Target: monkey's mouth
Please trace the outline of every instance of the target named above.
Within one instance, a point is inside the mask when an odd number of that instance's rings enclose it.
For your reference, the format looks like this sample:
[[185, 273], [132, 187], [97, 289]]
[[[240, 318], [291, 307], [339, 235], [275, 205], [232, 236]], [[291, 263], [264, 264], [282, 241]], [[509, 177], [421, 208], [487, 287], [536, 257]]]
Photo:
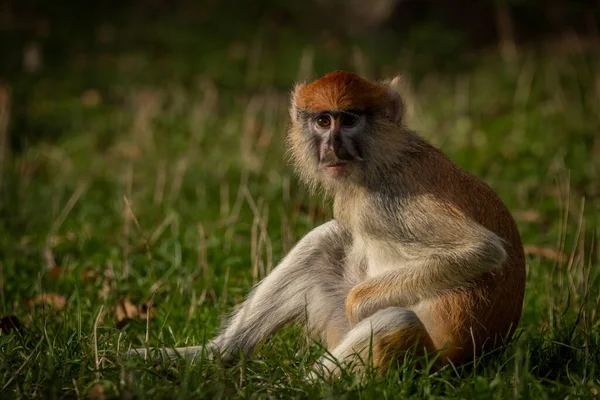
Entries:
[[345, 176], [349, 173], [348, 167], [349, 169], [350, 162], [341, 160], [334, 160], [336, 161], [322, 162], [321, 165], [324, 171], [328, 175], [335, 177], [340, 177]]
[[342, 159], [336, 156], [336, 154], [330, 149], [329, 149], [322, 152], [319, 161], [320, 166], [326, 169], [331, 168], [341, 168], [347, 166], [350, 162], [350, 160]]
[[328, 168], [338, 168], [347, 166], [349, 163], [350, 162], [340, 160], [340, 161], [329, 162], [323, 163], [323, 167]]

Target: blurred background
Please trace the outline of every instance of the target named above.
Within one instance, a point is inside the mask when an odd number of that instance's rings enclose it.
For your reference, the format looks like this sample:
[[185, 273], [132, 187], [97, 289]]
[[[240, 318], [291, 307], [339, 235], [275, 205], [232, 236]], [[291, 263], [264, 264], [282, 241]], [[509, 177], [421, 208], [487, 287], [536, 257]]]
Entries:
[[515, 63], [533, 53], [541, 52], [560, 59], [564, 56], [589, 54], [598, 48], [598, 22], [600, 5], [595, 0], [485, 0], [481, 1], [405, 0], [315, 0], [291, 2], [281, 0], [221, 1], [97, 1], [83, 2], [66, 0], [52, 2], [29, 0], [5, 1], [0, 6], [1, 55], [0, 78], [14, 105], [9, 128], [9, 148], [18, 151], [39, 140], [56, 140], [62, 135], [79, 128], [72, 125], [127, 104], [133, 90], [145, 86], [198, 91], [199, 82], [209, 83], [217, 90], [242, 91], [249, 95], [264, 89], [286, 92], [297, 79], [313, 78], [333, 69], [348, 69], [375, 78], [401, 73], [408, 76], [413, 86], [434, 75], [466, 73], [486, 55], [498, 53], [508, 68], [519, 68]]
[[[67, 349], [72, 332], [78, 332], [80, 341], [62, 359], [43, 354], [38, 361], [52, 377], [38, 378], [59, 390], [76, 382], [92, 382], [95, 375], [78, 367], [92, 357], [92, 345], [81, 332], [102, 324], [98, 348], [109, 355], [124, 331], [127, 344], [141, 344], [150, 310], [157, 321], [149, 337], [152, 343], [185, 345], [199, 342], [219, 324], [220, 316], [240, 301], [253, 284], [269, 272], [302, 234], [331, 217], [330, 203], [299, 185], [285, 158], [288, 94], [296, 81], [313, 79], [340, 68], [374, 79], [403, 75], [403, 94], [408, 104], [407, 124], [447, 153], [454, 161], [488, 182], [512, 210], [522, 234], [529, 264], [527, 297], [522, 326], [529, 337], [539, 340], [550, 332], [571, 331], [567, 340], [554, 334], [548, 344], [563, 340], [571, 349], [545, 353], [535, 346], [527, 347], [525, 358], [539, 376], [566, 376], [565, 365], [594, 376], [585, 360], [595, 339], [584, 333], [600, 327], [598, 231], [600, 197], [600, 2], [596, 0], [349, 0], [147, 1], [0, 0], [0, 314], [17, 318], [33, 338], [51, 328], [57, 344]], [[13, 371], [25, 360], [4, 335], [0, 345]], [[59, 320], [48, 313], [48, 307], [66, 311]], [[9, 382], [22, 382], [0, 367]], [[42, 307], [46, 320], [36, 319]]]

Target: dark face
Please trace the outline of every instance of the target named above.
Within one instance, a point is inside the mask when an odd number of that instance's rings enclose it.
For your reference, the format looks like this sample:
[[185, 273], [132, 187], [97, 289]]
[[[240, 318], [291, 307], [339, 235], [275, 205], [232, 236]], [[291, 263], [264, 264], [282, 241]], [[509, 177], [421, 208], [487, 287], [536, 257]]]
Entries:
[[360, 113], [349, 111], [326, 111], [320, 113], [310, 114], [308, 121], [308, 125], [314, 136], [318, 150], [319, 166], [325, 173], [335, 176], [344, 176], [362, 160], [361, 144], [360, 139], [366, 125], [365, 116]]

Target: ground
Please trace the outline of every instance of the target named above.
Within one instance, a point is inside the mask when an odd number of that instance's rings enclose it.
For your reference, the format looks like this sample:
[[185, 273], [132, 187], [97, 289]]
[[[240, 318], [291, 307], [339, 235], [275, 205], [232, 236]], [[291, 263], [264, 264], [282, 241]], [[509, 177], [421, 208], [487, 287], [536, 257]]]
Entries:
[[[318, 41], [268, 26], [245, 37], [234, 33], [208, 38], [211, 27], [158, 22], [145, 24], [100, 24], [61, 48], [49, 40], [41, 48], [29, 43], [29, 66], [5, 77], [0, 87], [0, 142], [3, 156], [0, 173], [0, 307], [0, 388], [8, 397], [178, 397], [213, 398], [217, 397], [478, 398], [598, 398], [600, 387], [600, 260], [598, 228], [600, 203], [600, 57], [576, 42], [564, 49], [544, 43], [520, 47], [516, 57], [504, 58], [494, 47], [453, 54], [453, 37], [440, 50], [420, 51], [429, 36], [417, 30], [409, 45], [366, 38], [345, 42], [323, 33]], [[124, 361], [118, 356], [127, 348], [144, 344], [176, 346], [199, 344], [214, 334], [222, 319], [309, 229], [331, 218], [331, 203], [303, 188], [287, 164], [284, 149], [289, 91], [295, 81], [315, 77], [340, 67], [378, 78], [403, 73], [408, 112], [407, 123], [462, 166], [490, 184], [514, 214], [526, 247], [528, 271], [524, 311], [517, 338], [493, 354], [483, 355], [467, 365], [431, 373], [412, 357], [382, 376], [374, 373], [366, 383], [347, 373], [334, 383], [309, 384], [303, 377], [322, 349], [298, 328], [288, 328], [263, 345], [254, 358], [226, 370], [210, 362], [154, 366], [141, 360]]]

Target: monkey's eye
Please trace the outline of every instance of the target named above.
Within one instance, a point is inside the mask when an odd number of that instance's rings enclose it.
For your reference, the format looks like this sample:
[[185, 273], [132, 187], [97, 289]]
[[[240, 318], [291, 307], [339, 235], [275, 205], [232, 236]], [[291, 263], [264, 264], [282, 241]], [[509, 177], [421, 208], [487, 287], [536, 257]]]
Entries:
[[325, 115], [322, 115], [318, 117], [316, 121], [317, 125], [322, 128], [329, 128], [331, 123], [329, 116]]
[[358, 122], [358, 117], [354, 115], [350, 114], [345, 114], [342, 116], [341, 123], [342, 125], [346, 127], [351, 127], [355, 126]]

